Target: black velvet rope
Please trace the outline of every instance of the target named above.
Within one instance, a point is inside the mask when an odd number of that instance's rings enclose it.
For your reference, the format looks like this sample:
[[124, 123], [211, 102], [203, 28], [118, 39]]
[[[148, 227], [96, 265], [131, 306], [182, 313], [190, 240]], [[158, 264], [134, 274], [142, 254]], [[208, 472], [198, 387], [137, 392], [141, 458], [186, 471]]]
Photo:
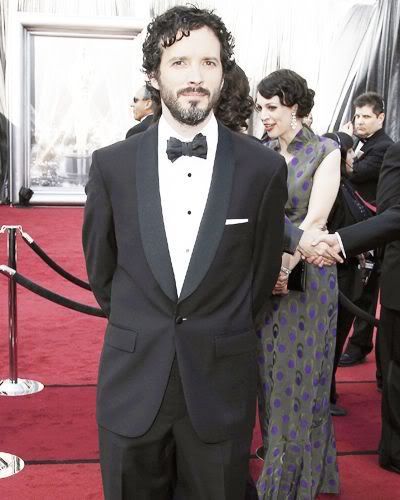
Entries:
[[7, 275], [10, 279], [13, 279], [20, 285], [34, 293], [44, 298], [60, 305], [79, 312], [90, 315], [100, 317], [106, 317], [104, 313], [101, 309], [82, 304], [62, 296], [47, 289], [33, 282], [16, 272], [13, 276]]
[[356, 316], [362, 319], [376, 327], [380, 326], [379, 325], [379, 320], [357, 306], [352, 302], [339, 290], [339, 300], [342, 306], [352, 313]]
[[74, 276], [65, 270], [43, 251], [39, 245], [34, 241], [30, 242], [23, 236], [23, 241], [47, 264], [56, 272], [64, 278], [76, 285], [87, 290], [91, 291], [90, 284]]
[[[51, 301], [68, 308], [87, 314], [100, 317], [105, 317], [105, 315], [101, 309], [85, 305], [72, 300], [50, 291], [43, 287], [34, 283], [20, 274], [16, 272], [11, 278], [15, 279], [16, 282], [25, 288]], [[339, 290], [339, 300], [344, 307], [357, 316], [375, 326], [379, 326], [379, 320], [357, 306], [353, 303]]]

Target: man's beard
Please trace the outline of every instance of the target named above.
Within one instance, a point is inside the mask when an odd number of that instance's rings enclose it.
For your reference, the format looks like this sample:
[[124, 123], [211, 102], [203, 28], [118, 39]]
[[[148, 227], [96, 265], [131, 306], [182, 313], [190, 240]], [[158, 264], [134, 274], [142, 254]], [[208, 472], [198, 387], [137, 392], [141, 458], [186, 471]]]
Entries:
[[[192, 126], [197, 125], [205, 120], [219, 99], [219, 92], [215, 92], [212, 94], [207, 89], [200, 87], [190, 87], [178, 91], [177, 96], [159, 84], [160, 88], [160, 94], [161, 98], [173, 117], [180, 123]], [[189, 105], [186, 109], [178, 100], [178, 97], [182, 94], [189, 92], [197, 92], [210, 96], [207, 108], [199, 108], [199, 101], [197, 100], [189, 101]]]

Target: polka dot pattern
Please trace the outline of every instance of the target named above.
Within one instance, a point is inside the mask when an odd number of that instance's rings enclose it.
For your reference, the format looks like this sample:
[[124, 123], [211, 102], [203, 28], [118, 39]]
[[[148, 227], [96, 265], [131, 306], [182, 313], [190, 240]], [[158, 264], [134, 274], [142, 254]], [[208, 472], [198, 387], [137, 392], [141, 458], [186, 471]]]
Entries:
[[[314, 499], [319, 493], [337, 493], [339, 487], [334, 436], [329, 408], [329, 394], [335, 346], [337, 311], [337, 280], [335, 267], [319, 268], [307, 265], [307, 288], [304, 293], [291, 291], [287, 296], [274, 297], [272, 311], [266, 316], [259, 344], [259, 356], [265, 360], [259, 364], [260, 386], [259, 411], [264, 447], [266, 453], [263, 469], [258, 482], [258, 493], [261, 500], [283, 499], [304, 500]], [[336, 147], [333, 142], [315, 135], [307, 129], [302, 129], [287, 149], [293, 156], [288, 169], [288, 183], [289, 197], [285, 213], [295, 225], [299, 225], [306, 215], [315, 172], [324, 157]]]

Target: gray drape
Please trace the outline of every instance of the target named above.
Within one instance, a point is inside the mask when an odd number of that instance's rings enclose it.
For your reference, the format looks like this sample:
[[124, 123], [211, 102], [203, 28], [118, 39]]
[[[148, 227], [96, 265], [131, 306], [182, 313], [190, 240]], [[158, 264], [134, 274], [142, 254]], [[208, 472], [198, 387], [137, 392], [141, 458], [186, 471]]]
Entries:
[[338, 104], [338, 114], [332, 128], [338, 129], [339, 125], [351, 119], [354, 112], [352, 104], [355, 97], [367, 91], [375, 91], [382, 95], [385, 101], [385, 131], [395, 141], [400, 140], [400, 40], [399, 32], [400, 28], [400, 0], [379, 0], [374, 9], [364, 41], [363, 55], [354, 78], [346, 93]]

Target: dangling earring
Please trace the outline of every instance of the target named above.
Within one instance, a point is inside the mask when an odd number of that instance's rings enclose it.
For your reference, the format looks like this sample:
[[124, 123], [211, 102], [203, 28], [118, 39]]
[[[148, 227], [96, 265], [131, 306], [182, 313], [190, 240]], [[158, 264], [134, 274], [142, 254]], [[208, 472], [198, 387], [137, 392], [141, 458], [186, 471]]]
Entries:
[[297, 119], [295, 111], [292, 111], [291, 114], [291, 118], [290, 125], [293, 130], [295, 130], [297, 126]]

